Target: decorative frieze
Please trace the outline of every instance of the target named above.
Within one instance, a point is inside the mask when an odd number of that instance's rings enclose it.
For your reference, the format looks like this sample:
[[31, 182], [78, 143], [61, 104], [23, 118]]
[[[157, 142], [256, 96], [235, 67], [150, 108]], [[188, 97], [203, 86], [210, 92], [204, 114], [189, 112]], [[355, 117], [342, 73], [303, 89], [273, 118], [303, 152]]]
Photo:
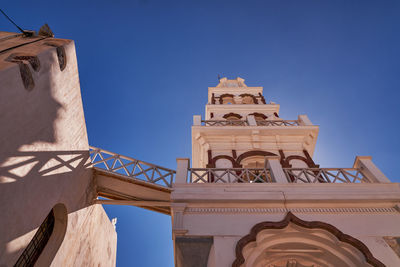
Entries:
[[350, 208], [352, 207], [334, 208], [297, 208], [274, 208], [276, 207], [268, 208], [251, 208], [245, 207], [241, 208], [237, 207], [232, 208], [232, 207], [208, 207], [206, 208], [190, 207], [185, 209], [185, 214], [196, 213], [251, 213], [282, 213], [290, 211], [294, 213], [399, 213], [396, 209], [391, 207], [387, 208], [383, 207], [375, 207], [371, 208], [365, 207], [358, 207]]

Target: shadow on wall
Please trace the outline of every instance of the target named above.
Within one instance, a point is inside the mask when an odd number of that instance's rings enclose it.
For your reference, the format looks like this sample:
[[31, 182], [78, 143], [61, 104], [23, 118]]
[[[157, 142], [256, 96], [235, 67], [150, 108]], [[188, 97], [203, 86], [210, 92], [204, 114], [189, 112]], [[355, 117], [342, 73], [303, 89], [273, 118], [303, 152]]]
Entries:
[[0, 266], [4, 264], [8, 265], [16, 261], [29, 242], [44, 219], [56, 203], [63, 203], [68, 207], [68, 214], [89, 206], [95, 194], [91, 180], [90, 157], [88, 151], [44, 151], [38, 152], [18, 151], [9, 156], [14, 160], [12, 164], [5, 163], [0, 169], [0, 177], [1, 181], [0, 188], [0, 211], [1, 215], [0, 220]]
[[[0, 266], [4, 265], [9, 266], [14, 264], [50, 211], [58, 203], [64, 203], [69, 214], [89, 206], [93, 198], [94, 190], [89, 160], [89, 150], [74, 150], [76, 142], [84, 148], [87, 144], [87, 139], [83, 118], [75, 118], [81, 114], [79, 83], [73, 42], [65, 40], [58, 40], [65, 50], [69, 61], [64, 70], [60, 67], [57, 48], [51, 47], [43, 40], [30, 45], [17, 48], [8, 53], [0, 53], [0, 215]], [[24, 78], [29, 71], [34, 84], [27, 87]], [[9, 59], [13, 53], [18, 53], [18, 62]]]
[[[4, 60], [5, 55], [0, 55], [0, 146], [2, 151], [0, 153], [0, 166], [24, 145], [30, 145], [40, 142], [37, 146], [49, 151], [43, 143], [51, 144], [56, 142], [56, 138], [55, 123], [58, 118], [58, 113], [63, 107], [61, 103], [55, 99], [52, 93], [56, 84], [51, 74], [51, 69], [56, 59], [49, 56], [38, 59], [39, 65], [35, 71], [28, 62], [23, 61], [26, 66], [32, 75], [36, 85], [30, 90], [25, 88], [23, 82], [23, 75], [17, 63], [13, 62], [8, 62]], [[32, 150], [40, 150], [36, 148]]]

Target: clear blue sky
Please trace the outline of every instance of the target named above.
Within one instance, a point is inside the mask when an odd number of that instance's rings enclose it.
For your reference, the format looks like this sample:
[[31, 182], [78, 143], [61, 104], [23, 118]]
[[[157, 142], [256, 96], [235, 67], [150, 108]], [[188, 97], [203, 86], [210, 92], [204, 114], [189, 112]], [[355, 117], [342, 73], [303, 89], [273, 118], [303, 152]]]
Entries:
[[[121, 1], [14, 1], [2, 1], [1, 7], [23, 28], [37, 30], [47, 21], [57, 38], [75, 39], [78, 59], [82, 93], [90, 144], [102, 148], [175, 169], [176, 157], [191, 157], [190, 128], [193, 114], [203, 114], [207, 96], [207, 87], [217, 85], [217, 74], [231, 78], [243, 77], [249, 86], [264, 86], [265, 99], [281, 104], [281, 118], [296, 119], [298, 114], [308, 114], [313, 123], [321, 125], [314, 160], [323, 167], [351, 167], [356, 155], [371, 155], [378, 166], [392, 181], [400, 182], [398, 174], [400, 143], [399, 139], [400, 93], [400, 1], [282, 1]], [[173, 266], [173, 258], [170, 217], [132, 207], [108, 207], [109, 218], [118, 217], [117, 229], [118, 235], [117, 266]], [[12, 25], [0, 16], [1, 30], [15, 31]]]

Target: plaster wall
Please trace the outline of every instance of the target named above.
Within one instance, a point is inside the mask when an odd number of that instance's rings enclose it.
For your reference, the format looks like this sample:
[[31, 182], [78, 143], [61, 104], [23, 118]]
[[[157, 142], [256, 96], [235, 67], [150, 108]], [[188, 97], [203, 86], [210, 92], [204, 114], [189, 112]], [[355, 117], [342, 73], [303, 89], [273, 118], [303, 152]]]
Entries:
[[282, 220], [289, 210], [304, 221], [319, 221], [333, 225], [341, 231], [363, 242], [377, 259], [390, 267], [400, 266], [400, 259], [382, 238], [386, 236], [400, 236], [400, 211], [395, 207], [400, 201], [400, 195], [399, 184], [316, 184], [228, 184], [176, 185], [171, 197], [173, 201], [185, 206], [179, 228], [188, 236], [211, 236], [215, 239], [210, 255], [213, 255], [213, 263], [207, 266], [231, 266], [235, 258], [235, 250], [238, 240], [248, 234], [253, 226], [264, 221], [277, 222]]
[[116, 252], [117, 234], [107, 215], [101, 205], [95, 204], [69, 214], [68, 228], [75, 229], [80, 233], [77, 234], [72, 231], [67, 231], [64, 241], [52, 263], [51, 266], [95, 266], [99, 267], [104, 266], [116, 266]]
[[[112, 225], [106, 216], [100, 215], [102, 207], [90, 208], [95, 192], [91, 169], [87, 165], [89, 158], [89, 148], [80, 90], [78, 71], [74, 42], [69, 40], [38, 37], [24, 37], [20, 36], [1, 42], [1, 49], [9, 49], [0, 54], [0, 126], [0, 204], [0, 266], [10, 266], [14, 264], [52, 208], [59, 203], [65, 205], [68, 215], [68, 224], [64, 241], [57, 253], [57, 263], [73, 257], [79, 260], [94, 258], [100, 254], [108, 255], [107, 250], [98, 243], [99, 238], [94, 235], [88, 235], [87, 244], [92, 249], [85, 249], [86, 255], [76, 253], [71, 249], [87, 230], [85, 225], [91, 224]], [[116, 231], [104, 229], [102, 235], [112, 243], [111, 259], [103, 263], [110, 266], [115, 261]], [[23, 82], [30, 74], [32, 78], [28, 89]], [[14, 55], [19, 55], [22, 59], [15, 62], [8, 60]], [[27, 58], [34, 60], [38, 65], [33, 66]], [[83, 218], [87, 218], [85, 224], [78, 224]], [[66, 62], [65, 68], [60, 67], [64, 58]], [[14, 47], [28, 42], [32, 43], [16, 47]], [[21, 72], [21, 65], [26, 69]], [[94, 257], [87, 257], [92, 252]]]

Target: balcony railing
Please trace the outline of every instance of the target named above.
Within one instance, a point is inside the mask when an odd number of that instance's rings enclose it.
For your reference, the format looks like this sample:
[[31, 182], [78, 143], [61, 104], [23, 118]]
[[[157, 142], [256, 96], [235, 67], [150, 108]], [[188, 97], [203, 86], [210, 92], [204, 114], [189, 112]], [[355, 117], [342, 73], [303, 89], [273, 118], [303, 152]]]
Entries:
[[247, 126], [248, 124], [249, 123], [245, 120], [202, 120], [203, 125], [208, 126]]
[[273, 181], [269, 169], [251, 168], [189, 168], [189, 182], [192, 183], [272, 183]]
[[295, 120], [257, 120], [256, 122], [258, 126], [299, 126], [299, 121]]
[[[201, 121], [203, 126], [251, 126], [247, 120], [203, 120]], [[295, 120], [257, 120], [256, 122], [257, 126], [300, 126], [299, 121]]]
[[138, 179], [147, 182], [159, 185], [168, 187], [172, 187], [173, 180], [176, 172], [173, 170], [159, 166], [139, 160], [129, 157], [121, 155], [98, 148], [94, 147], [90, 147], [90, 157], [92, 166], [114, 173], [126, 176], [130, 178]]
[[359, 169], [355, 168], [284, 168], [283, 170], [289, 183], [371, 183], [368, 179]]

